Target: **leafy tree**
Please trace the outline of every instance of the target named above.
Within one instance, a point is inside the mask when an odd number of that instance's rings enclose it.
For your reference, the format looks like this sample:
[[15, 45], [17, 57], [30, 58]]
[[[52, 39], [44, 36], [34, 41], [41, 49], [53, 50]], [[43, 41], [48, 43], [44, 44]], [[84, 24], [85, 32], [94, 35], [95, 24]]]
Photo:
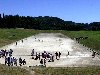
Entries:
[[100, 22], [94, 22], [89, 24], [87, 23], [77, 23], [70, 21], [65, 21], [57, 17], [43, 16], [34, 17], [28, 16], [24, 17], [26, 16], [19, 16], [18, 14], [16, 15], [4, 15], [4, 12], [3, 14], [3, 18], [2, 18], [0, 13], [0, 28], [20, 28], [31, 29], [46, 30], [69, 30], [73, 31], [86, 30], [100, 30]]

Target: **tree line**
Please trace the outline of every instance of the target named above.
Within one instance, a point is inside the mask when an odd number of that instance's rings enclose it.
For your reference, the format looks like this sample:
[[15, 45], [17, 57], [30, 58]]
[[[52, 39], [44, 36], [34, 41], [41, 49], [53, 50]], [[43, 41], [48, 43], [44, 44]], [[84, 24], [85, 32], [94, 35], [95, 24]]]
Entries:
[[29, 29], [44, 30], [68, 30], [72, 31], [87, 30], [100, 30], [100, 22], [93, 22], [89, 24], [87, 23], [77, 23], [70, 21], [65, 21], [57, 17], [45, 16], [40, 16], [36, 17], [26, 16], [12, 15], [4, 15], [4, 12], [2, 16], [0, 13], [0, 28], [20, 28]]

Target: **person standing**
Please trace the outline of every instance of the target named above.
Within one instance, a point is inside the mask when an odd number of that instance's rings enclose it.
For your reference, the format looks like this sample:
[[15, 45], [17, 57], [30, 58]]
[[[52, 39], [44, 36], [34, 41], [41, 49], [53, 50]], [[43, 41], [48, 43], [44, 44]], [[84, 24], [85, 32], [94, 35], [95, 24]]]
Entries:
[[61, 53], [60, 51], [58, 55], [59, 57], [60, 59]]
[[40, 52], [38, 55], [39, 61], [40, 59]]
[[46, 59], [44, 57], [44, 65], [46, 68]]
[[19, 65], [22, 66], [22, 58], [20, 56], [19, 61]]
[[34, 56], [34, 48], [31, 53], [31, 56]]
[[69, 56], [69, 52], [68, 50], [68, 54]]
[[17, 60], [18, 59], [14, 58], [14, 65], [18, 66], [17, 65]]
[[22, 42], [23, 44], [23, 39]]
[[16, 44], [17, 46], [17, 41]]
[[9, 55], [7, 62], [8, 60], [8, 65], [9, 67], [11, 63], [11, 59]]
[[6, 58], [5, 56], [5, 66], [7, 64], [8, 60], [7, 56]]
[[12, 58], [11, 56], [11, 66], [13, 66], [14, 58], [15, 57]]
[[52, 55], [52, 62], [54, 62], [54, 55]]
[[56, 59], [58, 60], [57, 56], [58, 58], [58, 53], [56, 51], [55, 56], [56, 54]]
[[26, 60], [25, 59], [22, 61], [24, 66], [26, 64]]

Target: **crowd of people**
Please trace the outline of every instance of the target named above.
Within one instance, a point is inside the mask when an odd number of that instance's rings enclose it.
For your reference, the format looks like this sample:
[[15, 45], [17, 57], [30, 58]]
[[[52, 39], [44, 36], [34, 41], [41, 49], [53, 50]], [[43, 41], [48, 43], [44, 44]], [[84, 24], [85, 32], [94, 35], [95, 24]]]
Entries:
[[55, 54], [53, 54], [49, 52], [43, 51], [45, 52], [39, 53], [35, 52], [34, 49], [33, 49], [31, 53], [32, 59], [37, 60], [39, 60], [41, 65], [47, 66], [46, 65], [47, 60], [49, 62], [54, 62], [55, 59], [54, 58], [55, 56], [56, 60], [59, 60], [61, 55], [61, 52], [55, 52]]
[[13, 50], [12, 49], [8, 50], [5, 49], [4, 51], [3, 48], [0, 52], [0, 59], [1, 57], [12, 56]]
[[[13, 50], [12, 49], [8, 50], [4, 49], [6, 50], [1, 49], [3, 50], [0, 50], [0, 58], [4, 58], [5, 60], [5, 65], [12, 66], [18, 66], [18, 59], [14, 57], [13, 57], [12, 53], [13, 55]], [[21, 56], [19, 59], [19, 65], [21, 66], [26, 64], [26, 60], [24, 59], [22, 60]]]
[[[55, 60], [59, 60], [61, 55], [61, 52], [55, 52], [55, 54], [53, 54], [49, 52], [43, 51], [45, 52], [39, 53], [34, 51], [34, 48], [31, 53], [32, 59], [37, 60], [39, 60], [41, 65], [46, 66], [46, 62], [48, 61], [49, 62], [54, 62], [54, 60], [57, 59]], [[26, 64], [26, 60], [21, 58], [21, 57], [18, 59], [13, 56], [12, 53], [13, 55], [13, 50], [11, 49], [9, 50], [1, 50], [0, 53], [0, 58], [4, 58], [5, 60], [5, 65], [12, 66], [19, 66], [17, 65], [22, 66]], [[53, 58], [55, 57], [55, 59]], [[19, 63], [18, 62], [19, 59]]]
[[21, 66], [26, 64], [26, 60], [21, 58], [20, 56], [19, 61], [19, 65]]
[[17, 66], [17, 60], [19, 60], [14, 57], [10, 56], [6, 57], [5, 58], [5, 65], [11, 66], [15, 66], [13, 65]]

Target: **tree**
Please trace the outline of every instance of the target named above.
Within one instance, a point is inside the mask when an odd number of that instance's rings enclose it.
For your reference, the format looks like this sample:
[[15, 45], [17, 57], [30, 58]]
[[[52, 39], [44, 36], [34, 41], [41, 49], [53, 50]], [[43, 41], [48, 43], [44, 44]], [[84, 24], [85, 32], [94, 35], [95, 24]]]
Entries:
[[4, 12], [3, 14], [3, 18], [2, 18], [0, 13], [0, 28], [20, 28], [31, 29], [46, 30], [69, 30], [73, 31], [74, 29], [74, 31], [85, 30], [100, 30], [100, 22], [94, 22], [89, 24], [87, 23], [83, 24], [85, 23], [77, 23], [70, 21], [65, 21], [57, 17], [43, 16], [45, 17], [40, 16], [36, 17], [26, 16], [27, 17], [23, 16], [19, 16], [18, 14], [16, 15], [4, 15]]

